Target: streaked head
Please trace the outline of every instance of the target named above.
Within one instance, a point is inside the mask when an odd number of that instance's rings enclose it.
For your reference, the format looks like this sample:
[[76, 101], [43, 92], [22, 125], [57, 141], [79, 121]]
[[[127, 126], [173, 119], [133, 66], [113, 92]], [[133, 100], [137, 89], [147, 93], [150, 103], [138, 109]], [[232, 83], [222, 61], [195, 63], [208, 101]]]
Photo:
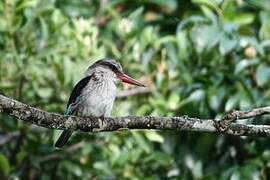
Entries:
[[103, 68], [111, 71], [116, 75], [117, 79], [121, 80], [122, 82], [139, 86], [141, 86], [145, 87], [145, 85], [144, 85], [138, 81], [127, 75], [123, 72], [122, 67], [118, 62], [113, 59], [109, 58], [105, 58], [97, 61], [92, 65], [88, 68], [88, 71], [90, 71], [97, 68]]

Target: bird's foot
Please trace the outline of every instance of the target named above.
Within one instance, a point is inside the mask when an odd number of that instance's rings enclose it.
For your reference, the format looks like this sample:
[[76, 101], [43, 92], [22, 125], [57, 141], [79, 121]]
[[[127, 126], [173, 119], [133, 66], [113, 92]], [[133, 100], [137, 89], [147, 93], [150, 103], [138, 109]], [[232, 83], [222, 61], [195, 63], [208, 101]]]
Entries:
[[94, 127], [93, 132], [97, 132], [104, 131], [107, 129], [107, 123], [105, 119], [105, 117], [100, 117], [99, 116], [98, 121], [99, 128], [95, 128]]

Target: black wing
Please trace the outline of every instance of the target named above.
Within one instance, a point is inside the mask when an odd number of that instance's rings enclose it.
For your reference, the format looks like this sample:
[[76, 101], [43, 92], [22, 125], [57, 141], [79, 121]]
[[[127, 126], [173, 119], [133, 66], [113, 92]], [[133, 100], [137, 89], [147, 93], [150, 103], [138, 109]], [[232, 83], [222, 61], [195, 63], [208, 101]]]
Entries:
[[87, 85], [90, 80], [92, 76], [91, 74], [90, 76], [88, 76], [84, 78], [77, 83], [73, 89], [71, 94], [66, 108], [65, 115], [69, 114], [73, 113], [69, 111], [70, 105], [74, 103], [77, 103], [78, 99], [80, 96], [83, 88]]

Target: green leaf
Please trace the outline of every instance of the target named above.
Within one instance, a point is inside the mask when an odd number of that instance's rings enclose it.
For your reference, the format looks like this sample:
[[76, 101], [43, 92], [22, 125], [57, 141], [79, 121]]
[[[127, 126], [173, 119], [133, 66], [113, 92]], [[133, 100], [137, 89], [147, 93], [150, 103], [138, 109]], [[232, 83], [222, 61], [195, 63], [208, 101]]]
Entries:
[[266, 84], [267, 83], [269, 83], [270, 77], [270, 68], [263, 65], [262, 65], [258, 66], [258, 67], [256, 71], [256, 80], [259, 86], [262, 86]]
[[147, 104], [143, 104], [145, 105], [140, 106], [136, 112], [136, 115], [141, 116], [146, 115], [149, 111], [150, 113], [151, 107]]
[[144, 160], [147, 162], [152, 161], [156, 162], [156, 163], [164, 166], [168, 166], [170, 164], [171, 160], [170, 156], [162, 152], [157, 151], [155, 152], [154, 152]]
[[149, 140], [148, 143], [140, 132], [132, 132], [133, 137], [134, 137], [139, 145], [146, 153], [150, 153], [151, 152], [151, 148], [149, 144]]
[[37, 93], [38, 93], [39, 96], [43, 98], [49, 98], [53, 93], [53, 89], [51, 88], [46, 87], [42, 88], [39, 88]]
[[233, 18], [233, 22], [238, 24], [241, 25], [245, 25], [250, 24], [254, 21], [255, 17], [253, 14], [250, 14], [246, 13], [244, 14], [236, 15], [234, 19]]
[[230, 97], [227, 101], [225, 105], [225, 111], [227, 112], [233, 110], [235, 107], [236, 109], [236, 107], [239, 102], [239, 97], [237, 93], [236, 95], [230, 96]]
[[259, 35], [261, 39], [269, 39], [270, 37], [270, 14], [269, 12], [265, 13], [267, 12], [261, 12], [260, 15], [261, 23], [262, 23], [261, 27], [259, 31]]
[[165, 7], [167, 11], [172, 12], [170, 11], [174, 11], [177, 7], [177, 1], [175, 0], [165, 0], [167, 1], [161, 0], [149, 0], [149, 2], [157, 4], [159, 6], [163, 7], [163, 8]]
[[236, 75], [240, 73], [248, 67], [253, 66], [257, 64], [258, 64], [258, 60], [243, 59], [244, 60], [242, 60], [238, 63], [237, 64], [235, 68], [234, 74]]
[[237, 40], [233, 39], [228, 37], [227, 35], [223, 34], [221, 37], [221, 39], [219, 45], [219, 49], [220, 53], [224, 55], [230, 52], [237, 44]]
[[164, 141], [164, 140], [163, 136], [158, 133], [159, 132], [153, 131], [149, 131], [145, 132], [145, 134], [148, 140], [149, 139], [151, 141], [161, 143], [165, 142]]
[[200, 5], [207, 5], [205, 6], [209, 7], [217, 12], [220, 16], [222, 15], [222, 11], [219, 7], [217, 3], [218, 2], [216, 2], [212, 0], [192, 0], [192, 4], [193, 3]]
[[177, 93], [172, 93], [169, 98], [168, 101], [168, 108], [172, 110], [174, 110], [178, 108], [178, 105], [180, 101], [180, 95]]
[[196, 89], [198, 90], [193, 91], [188, 98], [192, 101], [199, 101], [203, 99], [205, 95], [205, 94], [204, 90], [200, 89]]
[[0, 154], [0, 170], [6, 177], [9, 173], [10, 171], [10, 167], [7, 157], [2, 154]]

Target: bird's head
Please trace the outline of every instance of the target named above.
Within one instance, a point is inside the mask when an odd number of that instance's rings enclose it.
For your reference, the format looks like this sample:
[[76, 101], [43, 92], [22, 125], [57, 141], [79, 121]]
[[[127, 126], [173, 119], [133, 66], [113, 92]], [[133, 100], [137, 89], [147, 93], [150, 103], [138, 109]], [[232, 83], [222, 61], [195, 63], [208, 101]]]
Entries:
[[144, 87], [146, 86], [133, 78], [129, 76], [123, 72], [122, 67], [118, 62], [113, 59], [107, 58], [96, 61], [93, 65], [92, 65], [87, 69], [90, 70], [90, 71], [94, 69], [100, 68], [109, 71], [113, 72], [113, 73], [117, 79], [125, 83], [131, 84]]

